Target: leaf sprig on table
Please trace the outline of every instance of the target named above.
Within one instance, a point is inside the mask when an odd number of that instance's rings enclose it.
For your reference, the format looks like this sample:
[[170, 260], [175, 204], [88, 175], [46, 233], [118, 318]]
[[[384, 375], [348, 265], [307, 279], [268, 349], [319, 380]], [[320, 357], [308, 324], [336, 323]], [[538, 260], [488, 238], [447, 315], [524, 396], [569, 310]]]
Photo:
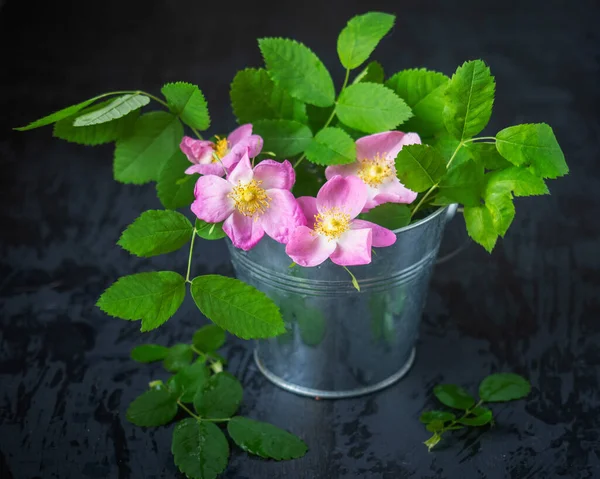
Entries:
[[434, 435], [424, 442], [430, 451], [440, 442], [444, 433], [469, 427], [481, 427], [493, 423], [493, 411], [483, 405], [488, 403], [512, 401], [524, 398], [528, 395], [531, 389], [530, 383], [526, 379], [519, 375], [511, 373], [497, 373], [486, 377], [479, 386], [479, 402], [464, 389], [454, 384], [442, 384], [434, 387], [434, 394], [441, 403], [450, 408], [461, 411], [460, 415], [454, 412], [445, 410], [434, 410], [423, 412], [420, 417], [420, 421], [425, 424], [427, 430]]
[[187, 418], [179, 419], [174, 428], [171, 448], [176, 466], [188, 477], [194, 479], [212, 479], [225, 470], [229, 457], [229, 444], [220, 425], [226, 426], [226, 430], [233, 442], [246, 452], [267, 459], [284, 460], [302, 457], [308, 449], [301, 439], [271, 424], [236, 415], [242, 400], [243, 390], [241, 383], [233, 376], [223, 370], [226, 360], [216, 352], [225, 342], [225, 332], [214, 324], [196, 330], [191, 344], [177, 344], [169, 348], [154, 344], [141, 345], [132, 350], [131, 358], [142, 363], [162, 361], [164, 368], [174, 374], [166, 380], [155, 380], [149, 383], [149, 390], [137, 397], [130, 405], [127, 411], [127, 419], [134, 424], [143, 427], [156, 427], [169, 424], [184, 414]]

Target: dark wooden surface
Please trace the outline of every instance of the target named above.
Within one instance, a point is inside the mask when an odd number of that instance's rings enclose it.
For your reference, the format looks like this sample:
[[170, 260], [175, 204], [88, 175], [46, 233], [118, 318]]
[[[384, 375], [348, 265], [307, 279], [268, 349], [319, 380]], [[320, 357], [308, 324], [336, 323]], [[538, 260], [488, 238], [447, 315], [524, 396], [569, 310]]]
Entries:
[[[389, 74], [406, 67], [424, 66], [450, 73], [465, 59], [484, 57], [499, 83], [495, 111], [488, 132], [516, 123], [546, 121], [553, 126], [573, 171], [568, 178], [550, 183], [551, 196], [518, 200], [515, 224], [491, 256], [475, 245], [436, 269], [423, 320], [416, 364], [406, 379], [384, 392], [355, 400], [315, 401], [280, 391], [261, 377], [251, 359], [251, 344], [232, 340], [226, 350], [233, 371], [246, 385], [243, 413], [284, 427], [306, 439], [311, 451], [301, 460], [278, 463], [251, 458], [235, 449], [224, 477], [235, 478], [576, 478], [600, 478], [600, 299], [600, 212], [599, 35], [597, 26], [600, 10], [594, 1], [425, 2], [371, 1], [368, 8], [398, 13], [397, 27], [375, 54]], [[117, 276], [160, 268], [184, 269], [186, 252], [140, 261], [113, 245], [124, 227], [145, 209], [159, 206], [152, 187], [118, 186], [111, 178], [111, 147], [85, 148], [53, 140], [49, 129], [26, 133], [10, 132], [9, 128], [102, 91], [139, 87], [156, 93], [164, 81], [185, 80], [199, 84], [207, 95], [214, 123], [223, 132], [234, 126], [228, 102], [228, 86], [237, 69], [261, 63], [255, 39], [260, 36], [292, 36], [310, 45], [331, 67], [338, 84], [343, 71], [336, 67], [335, 38], [349, 16], [367, 10], [366, 2], [254, 3], [179, 1], [53, 1], [7, 0], [0, 10], [0, 233], [0, 479], [179, 478], [170, 454], [170, 427], [146, 430], [130, 425], [123, 417], [128, 404], [154, 378], [161, 377], [160, 367], [139, 367], [128, 358], [131, 347], [146, 340], [167, 344], [186, 340], [204, 320], [188, 299], [177, 316], [157, 331], [142, 335], [137, 325], [107, 317], [93, 306], [98, 296]], [[480, 378], [493, 371], [514, 371], [529, 377], [534, 387], [528, 400], [495, 407], [498, 425], [490, 431], [459, 433], [433, 454], [420, 443], [428, 437], [417, 419], [423, 408], [434, 406], [430, 388], [443, 381], [460, 383], [474, 390]], [[232, 273], [224, 243], [201, 242], [195, 262], [196, 273]]]

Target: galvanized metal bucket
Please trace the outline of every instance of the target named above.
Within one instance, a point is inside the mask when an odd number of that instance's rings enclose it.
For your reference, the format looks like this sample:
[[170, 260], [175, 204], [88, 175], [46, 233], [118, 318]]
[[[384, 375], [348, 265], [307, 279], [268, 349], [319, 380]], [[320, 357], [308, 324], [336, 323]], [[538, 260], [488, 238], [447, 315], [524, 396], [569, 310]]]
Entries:
[[350, 268], [360, 284], [360, 293], [355, 289], [347, 272], [329, 260], [315, 268], [290, 267], [291, 260], [285, 253], [285, 247], [266, 237], [251, 251], [245, 252], [228, 244], [237, 277], [264, 292], [280, 306], [286, 325], [286, 333], [273, 339], [256, 341], [255, 359], [259, 369], [273, 383], [296, 394], [325, 398], [353, 397], [383, 389], [407, 374], [415, 358], [415, 345], [432, 269], [436, 259], [446, 221], [454, 215], [455, 205], [439, 209], [420, 221], [395, 231], [398, 240], [391, 247], [375, 249], [371, 264]]

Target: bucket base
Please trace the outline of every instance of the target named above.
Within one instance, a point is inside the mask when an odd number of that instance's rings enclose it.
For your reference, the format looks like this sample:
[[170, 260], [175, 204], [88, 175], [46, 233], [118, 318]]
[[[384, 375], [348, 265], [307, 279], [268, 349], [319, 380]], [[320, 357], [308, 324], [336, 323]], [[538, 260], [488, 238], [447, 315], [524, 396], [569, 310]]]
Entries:
[[314, 389], [301, 386], [291, 383], [274, 374], [266, 368], [259, 358], [257, 349], [254, 350], [254, 357], [256, 365], [260, 371], [270, 382], [283, 389], [298, 395], [322, 399], [335, 399], [356, 397], [372, 393], [383, 389], [395, 383], [407, 374], [414, 362], [416, 353], [414, 347], [409, 357], [405, 364], [395, 373], [384, 380], [370, 386], [347, 390], [337, 391]]

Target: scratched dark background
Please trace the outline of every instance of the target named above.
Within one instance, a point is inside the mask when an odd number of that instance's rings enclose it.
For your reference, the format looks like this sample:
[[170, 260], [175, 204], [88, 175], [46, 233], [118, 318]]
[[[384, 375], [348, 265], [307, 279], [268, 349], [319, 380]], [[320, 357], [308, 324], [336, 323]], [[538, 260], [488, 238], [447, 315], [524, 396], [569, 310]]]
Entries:
[[[409, 1], [281, 2], [227, 2], [114, 0], [66, 1], [0, 0], [0, 231], [0, 479], [180, 478], [170, 455], [170, 427], [145, 430], [129, 424], [123, 416], [130, 401], [162, 374], [159, 367], [135, 365], [128, 357], [131, 347], [145, 340], [167, 345], [186, 340], [204, 320], [188, 299], [177, 316], [157, 331], [142, 335], [137, 325], [107, 317], [93, 306], [100, 292], [119, 275], [161, 268], [184, 269], [187, 251], [145, 261], [131, 257], [114, 245], [122, 229], [145, 209], [159, 207], [152, 187], [120, 186], [111, 180], [111, 146], [87, 148], [52, 140], [50, 128], [20, 134], [9, 129], [103, 91], [139, 88], [156, 93], [164, 81], [185, 80], [199, 84], [207, 96], [215, 124], [224, 132], [235, 126], [228, 102], [229, 83], [238, 69], [261, 63], [255, 37], [287, 35], [309, 44], [331, 68], [339, 86], [342, 71], [337, 65], [335, 42], [338, 33], [351, 15], [377, 9], [398, 14], [397, 27], [375, 53], [390, 74], [403, 68], [422, 66], [450, 73], [464, 60], [481, 57], [490, 64], [498, 82], [495, 112], [488, 131], [493, 133], [510, 124], [546, 121], [552, 125], [573, 171], [569, 177], [550, 183], [552, 196], [518, 200], [516, 221], [491, 256], [475, 245], [436, 268], [423, 320], [416, 364], [405, 380], [383, 392], [363, 398], [329, 402], [304, 399], [276, 389], [256, 371], [249, 343], [231, 340], [226, 350], [233, 373], [240, 376], [246, 388], [242, 413], [284, 427], [306, 439], [311, 451], [301, 460], [279, 463], [252, 458], [234, 448], [225, 478], [269, 478], [600, 478], [600, 239], [599, 29], [600, 9], [596, 1]], [[423, 408], [433, 406], [431, 387], [442, 381], [461, 383], [475, 392], [479, 379], [493, 371], [515, 371], [531, 379], [533, 391], [526, 401], [496, 406], [497, 426], [490, 430], [459, 433], [433, 454], [420, 443], [429, 436], [417, 419]], [[196, 273], [232, 273], [224, 242], [203, 242], [195, 263]]]

